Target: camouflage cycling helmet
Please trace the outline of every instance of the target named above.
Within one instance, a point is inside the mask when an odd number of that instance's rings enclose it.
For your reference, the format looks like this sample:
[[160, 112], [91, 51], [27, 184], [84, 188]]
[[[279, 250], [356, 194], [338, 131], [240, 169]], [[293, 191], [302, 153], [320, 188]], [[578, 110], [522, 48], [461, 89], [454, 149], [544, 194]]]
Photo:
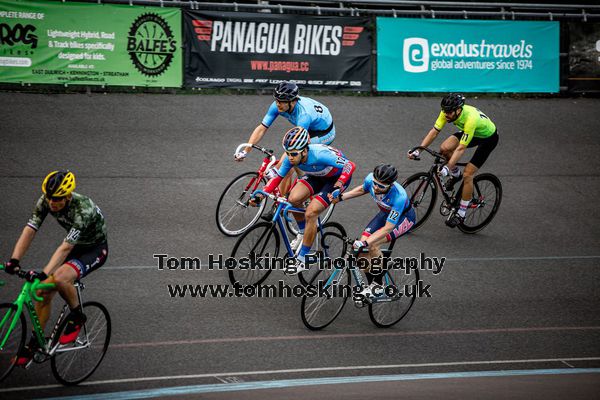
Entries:
[[42, 191], [48, 198], [55, 197], [65, 197], [72, 193], [76, 186], [74, 174], [67, 170], [62, 170], [58, 171], [54, 171], [47, 175], [42, 184]]
[[298, 86], [294, 83], [285, 81], [278, 84], [274, 90], [273, 95], [276, 100], [288, 102], [295, 100], [299, 97], [299, 90]]
[[463, 107], [465, 102], [465, 98], [462, 94], [454, 93], [450, 93], [442, 99], [441, 103], [441, 107], [444, 112], [451, 112], [459, 108]]

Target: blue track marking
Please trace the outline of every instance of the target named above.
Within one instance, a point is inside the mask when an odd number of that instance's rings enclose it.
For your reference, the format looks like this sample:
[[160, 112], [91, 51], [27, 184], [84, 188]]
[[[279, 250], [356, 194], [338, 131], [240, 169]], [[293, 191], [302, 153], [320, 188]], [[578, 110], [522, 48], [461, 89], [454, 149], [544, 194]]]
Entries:
[[600, 368], [572, 368], [570, 369], [549, 369], [490, 371], [457, 372], [443, 373], [408, 374], [392, 375], [362, 376], [283, 380], [225, 384], [212, 384], [187, 386], [107, 393], [79, 396], [50, 398], [46, 400], [70, 399], [95, 400], [144, 399], [169, 396], [199, 394], [206, 393], [228, 392], [267, 389], [338, 384], [384, 382], [436, 379], [495, 377], [541, 375], [556, 375], [600, 373]]

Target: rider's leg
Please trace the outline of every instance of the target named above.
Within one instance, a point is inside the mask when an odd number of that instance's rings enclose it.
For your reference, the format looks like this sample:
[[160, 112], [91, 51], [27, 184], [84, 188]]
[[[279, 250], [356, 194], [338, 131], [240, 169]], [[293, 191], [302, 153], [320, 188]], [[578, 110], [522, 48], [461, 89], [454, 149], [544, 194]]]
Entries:
[[458, 146], [459, 144], [459, 139], [455, 136], [453, 135], [444, 140], [440, 147], [440, 153], [449, 161], [452, 156], [452, 155]]
[[310, 250], [316, 236], [317, 231], [317, 227], [318, 217], [327, 206], [323, 205], [319, 199], [315, 198], [310, 203], [305, 212], [306, 222], [305, 233], [303, 239], [302, 247], [299, 254], [299, 258], [301, 258], [307, 254]]
[[[288, 197], [288, 201], [295, 207], [302, 208], [305, 200], [310, 197], [312, 190], [311, 184], [303, 180], [299, 180], [297, 184], [293, 187]], [[300, 246], [300, 242], [303, 238], [305, 227], [306, 222], [304, 213], [298, 213], [294, 212], [292, 214], [297, 223], [298, 229], [298, 236], [292, 241], [293, 243], [292, 250], [296, 250]]]
[[73, 284], [78, 277], [78, 272], [69, 264], [63, 264], [54, 274], [57, 289], [72, 311], [79, 306], [79, 302], [76, 289]]
[[[40, 323], [43, 330], [51, 314], [51, 306], [52, 300], [57, 291], [54, 290], [38, 290], [36, 294], [44, 300], [35, 303], [34, 307]], [[55, 283], [54, 275], [52, 275], [42, 283]]]

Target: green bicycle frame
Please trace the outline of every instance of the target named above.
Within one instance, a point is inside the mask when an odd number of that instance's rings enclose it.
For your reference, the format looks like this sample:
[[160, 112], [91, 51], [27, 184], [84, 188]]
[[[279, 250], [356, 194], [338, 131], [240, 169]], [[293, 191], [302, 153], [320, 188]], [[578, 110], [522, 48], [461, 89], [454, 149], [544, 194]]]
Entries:
[[[6, 323], [11, 323], [4, 338], [1, 338], [0, 346], [0, 350], [4, 349], [5, 344], [16, 325], [25, 305], [29, 313], [30, 319], [32, 322], [34, 331], [40, 347], [44, 347], [46, 342], [43, 330], [33, 304], [32, 298], [38, 301], [44, 300], [35, 293], [38, 290], [43, 290], [54, 289], [56, 285], [53, 283], [42, 283], [38, 279], [33, 282], [26, 281], [23, 286], [20, 293], [17, 298], [13, 303], [17, 308], [16, 312], [12, 312], [10, 311], [5, 314], [0, 322], [0, 331]], [[5, 269], [4, 265], [0, 264], [0, 271]], [[0, 281], [0, 286], [5, 283]]]

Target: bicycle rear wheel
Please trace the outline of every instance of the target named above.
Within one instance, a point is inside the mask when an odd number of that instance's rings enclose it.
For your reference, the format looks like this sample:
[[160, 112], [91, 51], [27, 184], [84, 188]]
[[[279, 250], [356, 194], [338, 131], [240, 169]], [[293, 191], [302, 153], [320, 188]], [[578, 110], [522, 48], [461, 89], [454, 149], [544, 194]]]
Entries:
[[[262, 222], [255, 225], [245, 232], [237, 241], [232, 251], [231, 257], [237, 259], [241, 258], [258, 259], [260, 257], [268, 257], [273, 258], [278, 256], [280, 245], [280, 237], [276, 225], [271, 222]], [[257, 286], [264, 281], [272, 271], [266, 268], [265, 262], [261, 262], [259, 266], [264, 268], [233, 268], [228, 271], [229, 277], [232, 284], [251, 285]]]
[[9, 334], [9, 328], [17, 310], [17, 306], [10, 303], [0, 304], [0, 323], [3, 323], [0, 327], [0, 346], [5, 339], [4, 346], [0, 348], [0, 383], [13, 371], [15, 358], [25, 345], [26, 335], [26, 320], [23, 313], [20, 314], [13, 330]]
[[[216, 212], [216, 221], [218, 229], [224, 234], [228, 236], [237, 236], [243, 233], [259, 219], [266, 205], [266, 199], [257, 207], [248, 206], [248, 200], [254, 189], [258, 174], [257, 172], [246, 172], [233, 179], [227, 186], [221, 195], [218, 202]], [[264, 185], [266, 183], [264, 178], [262, 178], [260, 184]]]
[[473, 180], [473, 198], [468, 209], [463, 223], [457, 226], [462, 232], [472, 234], [478, 232], [490, 223], [496, 214], [500, 206], [502, 198], [502, 187], [499, 179], [494, 175], [487, 173], [476, 176]]
[[[347, 267], [339, 269], [330, 264], [328, 267], [318, 271], [309, 283], [311, 285], [307, 287], [307, 293], [303, 296], [301, 304], [301, 317], [304, 324], [309, 330], [321, 330], [333, 322], [341, 312], [349, 296], [351, 296], [350, 273]], [[319, 287], [328, 292], [319, 293]]]
[[412, 307], [416, 298], [417, 287], [419, 279], [419, 274], [417, 269], [407, 269], [408, 275], [403, 269], [391, 268], [384, 274], [383, 287], [396, 288], [389, 292], [390, 296], [383, 295], [382, 301], [376, 302], [369, 304], [369, 316], [371, 320], [377, 327], [386, 328], [393, 326], [406, 316]]
[[109, 345], [111, 334], [111, 319], [106, 307], [97, 302], [87, 302], [82, 305], [83, 311], [87, 318], [76, 340], [70, 344], [60, 345], [58, 341], [68, 323], [67, 317], [60, 323], [57, 333], [52, 339], [51, 350], [58, 346], [54, 355], [51, 360], [51, 367], [53, 374], [58, 381], [65, 385], [77, 385], [92, 375], [104, 358]]
[[417, 229], [429, 218], [437, 200], [437, 193], [438, 189], [433, 179], [425, 172], [416, 173], [405, 180], [402, 185], [406, 191], [416, 215], [416, 219], [415, 223], [411, 229], [411, 231], [415, 231]]

